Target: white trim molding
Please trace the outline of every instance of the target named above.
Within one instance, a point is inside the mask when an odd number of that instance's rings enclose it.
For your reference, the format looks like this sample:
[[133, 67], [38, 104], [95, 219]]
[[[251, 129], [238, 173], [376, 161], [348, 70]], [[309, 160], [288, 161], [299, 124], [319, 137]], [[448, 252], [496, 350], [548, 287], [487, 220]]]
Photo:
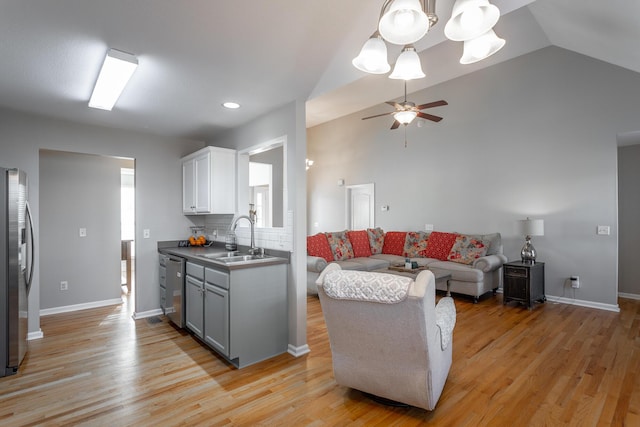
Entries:
[[123, 303], [123, 301], [120, 297], [116, 299], [112, 299], [72, 305], [43, 309], [40, 310], [40, 316], [71, 312], [88, 309], [101, 307], [113, 305], [118, 305]]
[[625, 293], [619, 292], [618, 295], [619, 297], [629, 299], [636, 300], [640, 300], [640, 295], [638, 294]]
[[131, 316], [133, 320], [137, 320], [151, 317], [164, 314], [162, 310], [163, 309], [158, 308], [158, 309], [151, 310], [143, 312], [134, 312]]
[[27, 335], [27, 340], [29, 341], [38, 339], [42, 339], [44, 336], [44, 335], [41, 329], [38, 329], [38, 331], [30, 332]]
[[310, 352], [310, 349], [307, 343], [302, 346], [297, 347], [289, 343], [288, 348], [288, 353], [294, 356], [295, 357], [299, 357], [306, 354]]
[[620, 312], [620, 309], [618, 305], [606, 304], [583, 300], [574, 299], [562, 297], [552, 296], [546, 295], [547, 300], [549, 301], [571, 305], [575, 305], [584, 307], [593, 308], [610, 311], [616, 312]]

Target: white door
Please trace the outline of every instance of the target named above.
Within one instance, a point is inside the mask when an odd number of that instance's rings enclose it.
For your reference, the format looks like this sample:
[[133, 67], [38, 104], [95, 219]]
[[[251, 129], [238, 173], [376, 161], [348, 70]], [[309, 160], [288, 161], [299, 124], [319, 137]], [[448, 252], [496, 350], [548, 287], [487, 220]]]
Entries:
[[346, 216], [347, 229], [354, 230], [360, 230], [375, 227], [374, 215], [375, 209], [374, 183], [361, 185], [347, 186], [346, 191], [346, 205], [347, 209]]

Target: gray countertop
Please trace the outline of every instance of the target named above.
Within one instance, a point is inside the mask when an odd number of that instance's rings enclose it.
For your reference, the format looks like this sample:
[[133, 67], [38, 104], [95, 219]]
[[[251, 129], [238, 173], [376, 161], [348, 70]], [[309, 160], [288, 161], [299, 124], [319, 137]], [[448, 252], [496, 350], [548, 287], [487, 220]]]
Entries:
[[[245, 261], [226, 264], [207, 257], [214, 254], [224, 254], [228, 252], [225, 248], [223, 243], [215, 242], [211, 247], [178, 247], [178, 241], [169, 241], [167, 242], [158, 242], [158, 252], [164, 254], [177, 256], [196, 263], [221, 270], [232, 270], [259, 267], [278, 264], [285, 264], [289, 263], [289, 252], [265, 249], [266, 258], [262, 259]], [[248, 252], [248, 247], [238, 246], [238, 252], [245, 254]]]

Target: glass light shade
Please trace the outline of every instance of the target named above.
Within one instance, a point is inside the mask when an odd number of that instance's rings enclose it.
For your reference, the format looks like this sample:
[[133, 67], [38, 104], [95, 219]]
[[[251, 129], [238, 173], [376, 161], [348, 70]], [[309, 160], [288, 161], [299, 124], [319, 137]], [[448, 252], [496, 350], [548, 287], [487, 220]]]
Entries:
[[399, 111], [394, 114], [394, 119], [401, 123], [401, 124], [405, 124], [405, 125], [410, 123], [414, 120], [417, 115], [417, 111]]
[[138, 66], [137, 58], [133, 55], [113, 49], [109, 49], [107, 53], [88, 104], [90, 107], [111, 111], [129, 80]]
[[397, 60], [393, 71], [388, 77], [392, 79], [398, 79], [409, 80], [426, 77], [422, 70], [419, 56], [413, 47], [405, 47]]
[[463, 55], [460, 60], [460, 64], [469, 64], [474, 63], [489, 57], [499, 51], [505, 44], [505, 40], [498, 37], [492, 29], [480, 36], [470, 40], [464, 41], [464, 46]]
[[428, 17], [422, 7], [420, 0], [394, 0], [390, 5], [386, 13], [380, 19], [378, 29], [382, 37], [389, 42], [393, 44], [404, 45], [413, 43], [421, 39], [428, 31], [430, 26]]
[[500, 16], [500, 10], [495, 6], [490, 4], [488, 0], [456, 0], [452, 10], [451, 17], [445, 26], [444, 32], [447, 38], [456, 41], [463, 41], [473, 39], [485, 33], [495, 26]]
[[366, 41], [357, 57], [352, 60], [352, 64], [358, 69], [365, 72], [373, 74], [386, 74], [390, 69], [387, 58], [387, 46], [379, 35], [374, 35]]

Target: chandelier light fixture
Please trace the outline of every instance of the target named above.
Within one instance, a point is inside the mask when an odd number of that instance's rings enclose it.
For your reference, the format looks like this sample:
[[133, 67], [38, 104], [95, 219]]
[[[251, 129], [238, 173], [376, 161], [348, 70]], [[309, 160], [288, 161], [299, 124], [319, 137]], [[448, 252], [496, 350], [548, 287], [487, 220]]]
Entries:
[[460, 60], [460, 64], [469, 64], [477, 62], [490, 56], [499, 51], [505, 44], [505, 40], [498, 37], [492, 29], [496, 24], [500, 16], [500, 10], [494, 5], [490, 4], [488, 0], [456, 0], [453, 7], [451, 17], [444, 29], [445, 36], [451, 40], [464, 42], [463, 55]]
[[403, 46], [402, 52], [398, 58], [390, 78], [409, 80], [425, 77], [420, 63], [420, 59], [413, 44], [423, 38], [429, 30], [438, 20], [435, 10], [435, 0], [385, 0], [382, 6], [377, 29], [365, 43], [358, 56], [351, 63], [359, 70], [373, 74], [385, 74], [391, 69], [387, 57], [387, 47], [385, 42]]

